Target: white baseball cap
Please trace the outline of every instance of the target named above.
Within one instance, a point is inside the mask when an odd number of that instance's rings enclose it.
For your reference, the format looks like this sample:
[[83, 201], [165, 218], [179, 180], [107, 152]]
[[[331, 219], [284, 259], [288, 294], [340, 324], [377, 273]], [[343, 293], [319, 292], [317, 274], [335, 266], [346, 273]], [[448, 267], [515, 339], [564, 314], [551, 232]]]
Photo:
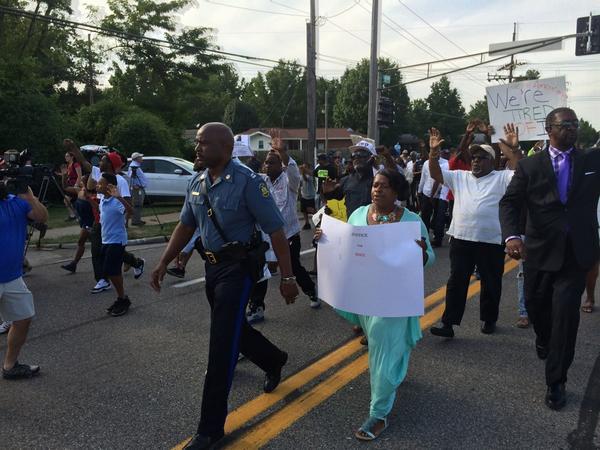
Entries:
[[373, 155], [377, 155], [375, 148], [375, 146], [371, 143], [365, 140], [361, 140], [354, 145], [349, 147], [350, 150], [355, 150], [364, 149], [368, 151]]
[[131, 156], [131, 159], [134, 160], [136, 159], [144, 156], [145, 155], [138, 152], [134, 152]]
[[496, 158], [496, 154], [494, 150], [490, 145], [486, 144], [472, 144], [469, 149], [472, 155], [473, 151], [475, 151], [479, 150], [483, 150], [486, 152], [494, 159]]

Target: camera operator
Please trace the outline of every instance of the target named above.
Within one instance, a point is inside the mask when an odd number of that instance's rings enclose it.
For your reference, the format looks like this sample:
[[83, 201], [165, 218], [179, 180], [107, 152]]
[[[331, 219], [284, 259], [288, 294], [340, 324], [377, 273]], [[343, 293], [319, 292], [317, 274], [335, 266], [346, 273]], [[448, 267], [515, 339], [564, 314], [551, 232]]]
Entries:
[[33, 194], [30, 188], [24, 193], [17, 196], [9, 194], [5, 181], [0, 181], [0, 246], [3, 250], [3, 257], [0, 264], [0, 316], [7, 321], [12, 321], [7, 340], [7, 347], [2, 369], [3, 378], [8, 379], [28, 378], [37, 374], [41, 370], [39, 366], [20, 364], [17, 359], [21, 348], [26, 340], [31, 320], [35, 313], [33, 297], [22, 279], [23, 269], [24, 246], [26, 240], [28, 220], [44, 223], [48, 220], [48, 213], [46, 209]]
[[135, 151], [131, 156], [132, 160], [128, 170], [128, 177], [130, 181], [133, 210], [131, 225], [138, 226], [146, 225], [142, 218], [142, 211], [144, 202], [145, 192], [147, 185], [147, 179], [141, 167], [144, 155]]

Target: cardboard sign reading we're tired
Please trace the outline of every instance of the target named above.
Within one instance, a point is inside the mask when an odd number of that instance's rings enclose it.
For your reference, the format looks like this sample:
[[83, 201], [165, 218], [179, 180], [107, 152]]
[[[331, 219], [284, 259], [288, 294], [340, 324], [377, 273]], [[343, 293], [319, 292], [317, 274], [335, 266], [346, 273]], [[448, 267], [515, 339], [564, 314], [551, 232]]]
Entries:
[[490, 120], [490, 124], [495, 128], [496, 132], [492, 137], [492, 142], [498, 142], [503, 135], [502, 131], [504, 124], [513, 123], [519, 128], [519, 137], [520, 141], [547, 139], [545, 128], [545, 119], [549, 112], [556, 108], [567, 106], [567, 97], [565, 76], [547, 79], [531, 80], [490, 87], [486, 88], [487, 101]]

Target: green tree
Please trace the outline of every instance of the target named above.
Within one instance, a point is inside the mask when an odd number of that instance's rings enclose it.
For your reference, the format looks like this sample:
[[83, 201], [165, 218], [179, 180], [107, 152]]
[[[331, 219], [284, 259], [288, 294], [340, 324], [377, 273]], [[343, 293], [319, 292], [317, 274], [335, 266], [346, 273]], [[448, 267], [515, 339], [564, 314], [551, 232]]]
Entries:
[[[363, 59], [355, 67], [347, 69], [341, 77], [333, 114], [335, 126], [347, 128], [349, 127], [359, 132], [366, 133], [367, 129], [368, 113], [369, 59]], [[406, 128], [405, 122], [408, 115], [409, 105], [409, 100], [406, 87], [402, 83], [402, 75], [396, 63], [386, 58], [380, 58], [379, 63], [380, 72], [390, 75], [391, 80], [387, 87], [382, 91], [382, 95], [391, 99], [394, 104], [394, 125], [387, 129], [382, 129], [380, 138], [381, 142], [389, 145], [395, 143], [399, 134]]]
[[128, 115], [142, 112], [141, 109], [121, 99], [109, 97], [91, 106], [82, 107], [77, 115], [76, 122], [75, 135], [78, 141], [82, 143], [102, 145], [108, 144], [109, 131], [124, 117]]
[[514, 77], [514, 82], [521, 81], [532, 80], [539, 79], [540, 77], [540, 72], [534, 69], [528, 69], [524, 75]]
[[484, 98], [483, 100], [479, 100], [474, 103], [476, 104], [471, 105], [468, 113], [467, 114], [467, 119], [470, 120], [476, 119], [480, 119], [489, 124], [489, 113], [487, 104], [487, 100]]
[[231, 127], [234, 133], [240, 133], [240, 132], [250, 128], [256, 127], [259, 121], [256, 111], [252, 105], [239, 100], [232, 100], [227, 104], [223, 117], [223, 122]]
[[431, 85], [431, 92], [427, 99], [430, 115], [431, 113], [431, 126], [440, 130], [445, 139], [447, 146], [451, 143], [458, 143], [460, 135], [464, 132], [465, 122], [465, 111], [459, 94], [456, 88], [452, 88], [447, 77], [443, 76], [439, 81], [435, 82]]
[[[108, 0], [109, 14], [101, 20], [101, 25], [123, 33], [123, 37], [112, 39], [117, 41], [116, 52], [117, 60], [113, 62], [110, 83], [116, 95], [160, 116], [173, 126], [181, 127], [191, 119], [181, 118], [181, 110], [177, 100], [190, 94], [189, 89], [198, 87], [197, 80], [207, 80], [210, 75], [218, 72], [215, 68], [219, 59], [205, 52], [210, 46], [209, 29], [200, 27], [177, 31], [177, 16], [186, 7], [192, 4], [192, 0], [172, 0], [165, 2], [157, 2], [149, 0]], [[131, 35], [158, 36], [169, 42], [170, 46], [158, 45], [152, 42], [131, 39]], [[218, 117], [222, 116], [223, 109], [215, 114]]]
[[429, 111], [429, 107], [427, 101], [423, 99], [416, 99], [411, 101], [408, 115], [407, 126], [407, 132], [415, 135], [420, 138], [424, 138], [431, 126], [431, 115]]
[[253, 107], [257, 113], [259, 122], [254, 126], [267, 127], [306, 127], [306, 86], [304, 71], [296, 62], [281, 60], [276, 66], [264, 74], [259, 73], [248, 82], [241, 97], [242, 100]]
[[161, 118], [146, 111], [143, 111], [123, 116], [115, 125], [110, 128], [107, 139], [108, 144], [116, 147], [127, 154], [137, 151], [149, 155], [162, 155], [181, 156], [179, 149], [181, 145], [177, 141], [171, 130], [168, 126]]
[[587, 121], [580, 117], [579, 121], [580, 123], [580, 127], [578, 135], [578, 143], [580, 147], [586, 148], [590, 147], [596, 143], [599, 138], [599, 134], [597, 130]]

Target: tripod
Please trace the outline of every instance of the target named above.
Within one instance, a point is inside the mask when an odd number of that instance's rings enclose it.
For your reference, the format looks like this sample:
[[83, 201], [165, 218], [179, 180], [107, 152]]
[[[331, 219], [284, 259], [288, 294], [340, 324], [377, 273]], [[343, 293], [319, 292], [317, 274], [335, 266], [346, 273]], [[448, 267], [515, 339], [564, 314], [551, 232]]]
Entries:
[[142, 203], [143, 204], [139, 206], [143, 206], [144, 199], [145, 201], [146, 199], [152, 211], [161, 231], [163, 231], [163, 225], [160, 220], [157, 214], [153, 204], [150, 198], [147, 194], [144, 187], [143, 187], [140, 179], [137, 174], [137, 167], [131, 166], [132, 174], [129, 180], [129, 188], [132, 193], [132, 202], [133, 200], [133, 192], [134, 188], [133, 184], [133, 180], [137, 180], [137, 184], [136, 189], [140, 189], [143, 195]]
[[[54, 177], [49, 172], [44, 172], [38, 193], [38, 200], [43, 204], [46, 200], [47, 193], [51, 182], [51, 180], [63, 199], [66, 195], [62, 187]], [[47, 224], [37, 223], [31, 223], [28, 228], [27, 239], [24, 255], [25, 259], [34, 231], [36, 229], [40, 232], [36, 247], [41, 248], [41, 240], [45, 235], [47, 228]], [[77, 212], [75, 212], [77, 220], [79, 220]]]

